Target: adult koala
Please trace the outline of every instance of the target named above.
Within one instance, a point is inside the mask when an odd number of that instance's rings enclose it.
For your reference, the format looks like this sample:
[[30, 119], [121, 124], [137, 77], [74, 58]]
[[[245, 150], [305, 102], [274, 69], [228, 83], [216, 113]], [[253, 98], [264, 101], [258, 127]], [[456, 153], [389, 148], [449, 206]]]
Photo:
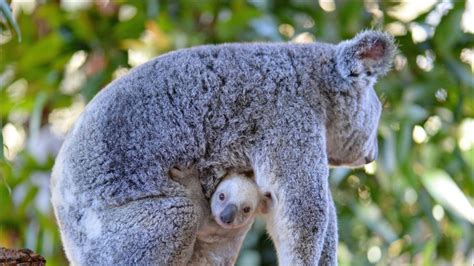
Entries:
[[377, 154], [376, 133], [381, 107], [373, 88], [377, 77], [388, 72], [395, 49], [392, 37], [382, 32], [366, 31], [349, 40], [336, 45], [323, 43], [299, 44], [229, 44], [191, 48], [163, 55], [133, 70], [127, 75], [113, 82], [92, 100], [69, 133], [57, 158], [52, 177], [52, 199], [67, 257], [75, 264], [137, 264], [182, 265], [188, 260], [192, 250], [198, 223], [195, 207], [187, 196], [184, 187], [173, 181], [167, 173], [174, 165], [195, 165], [199, 170], [204, 191], [209, 197], [220, 180], [220, 172], [233, 170], [254, 171], [260, 191], [270, 192], [275, 202], [272, 212], [266, 217], [268, 230], [275, 244], [280, 265], [314, 265], [331, 257], [335, 264], [336, 221], [334, 208], [328, 186], [328, 164], [358, 166], [374, 160]]

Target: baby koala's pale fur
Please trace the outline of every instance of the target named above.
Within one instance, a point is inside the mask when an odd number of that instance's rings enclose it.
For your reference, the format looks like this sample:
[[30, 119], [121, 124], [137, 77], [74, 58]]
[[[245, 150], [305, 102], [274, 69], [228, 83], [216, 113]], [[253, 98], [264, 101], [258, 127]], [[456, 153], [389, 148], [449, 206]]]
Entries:
[[[259, 190], [255, 182], [249, 176], [232, 172], [225, 175], [212, 196], [210, 202], [207, 201], [198, 178], [198, 172], [193, 168], [182, 169], [172, 168], [170, 171], [170, 177], [174, 180], [186, 187], [188, 193], [193, 202], [198, 213], [199, 222], [194, 250], [188, 265], [234, 265], [246, 234], [251, 227], [258, 213], [266, 213], [271, 203], [271, 198], [262, 194]], [[237, 205], [236, 214], [232, 222], [227, 223], [222, 220], [221, 215], [224, 211], [226, 206]]]

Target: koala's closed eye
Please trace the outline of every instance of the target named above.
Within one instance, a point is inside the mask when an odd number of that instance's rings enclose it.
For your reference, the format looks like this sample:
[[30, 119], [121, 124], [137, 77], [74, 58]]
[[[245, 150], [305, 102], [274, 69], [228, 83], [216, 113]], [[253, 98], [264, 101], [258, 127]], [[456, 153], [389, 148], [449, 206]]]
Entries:
[[354, 72], [350, 72], [349, 75], [351, 77], [357, 77], [360, 75], [358, 73]]

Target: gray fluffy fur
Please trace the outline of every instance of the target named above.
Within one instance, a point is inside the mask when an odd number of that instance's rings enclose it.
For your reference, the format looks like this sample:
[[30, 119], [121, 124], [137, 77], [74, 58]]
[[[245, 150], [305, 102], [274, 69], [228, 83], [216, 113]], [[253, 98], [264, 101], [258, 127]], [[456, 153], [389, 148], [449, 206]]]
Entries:
[[109, 264], [140, 265], [183, 265], [191, 256], [198, 224], [196, 211], [184, 188], [168, 176], [169, 169], [176, 165], [195, 165], [200, 173], [200, 180], [207, 198], [213, 193], [223, 171], [254, 171], [259, 190], [271, 192], [276, 204], [266, 218], [268, 231], [275, 244], [281, 265], [297, 265], [336, 264], [337, 229], [335, 211], [328, 187], [328, 164], [358, 166], [375, 159], [377, 149], [376, 134], [381, 108], [373, 87], [377, 77], [388, 72], [395, 49], [392, 37], [382, 32], [366, 31], [349, 40], [336, 45], [323, 43], [299, 44], [229, 44], [191, 48], [168, 53], [136, 68], [125, 76], [111, 83], [92, 100], [69, 133], [57, 158], [52, 177], [52, 199], [66, 253], [72, 264], [88, 265]]

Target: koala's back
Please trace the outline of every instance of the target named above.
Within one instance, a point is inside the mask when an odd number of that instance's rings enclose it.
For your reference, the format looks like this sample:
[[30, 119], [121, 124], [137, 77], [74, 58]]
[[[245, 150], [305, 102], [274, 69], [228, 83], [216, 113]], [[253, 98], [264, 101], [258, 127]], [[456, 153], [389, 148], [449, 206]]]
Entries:
[[[146, 64], [123, 78], [113, 82], [93, 99], [69, 133], [57, 160], [57, 164], [61, 162], [60, 173], [52, 173], [55, 178], [69, 184], [64, 186], [78, 192], [76, 196], [79, 200], [83, 194], [94, 195], [93, 199], [109, 204], [119, 203], [142, 196], [166, 196], [170, 193], [176, 193], [176, 187], [165, 178], [166, 170], [177, 162], [191, 160], [199, 155], [199, 138], [203, 136], [199, 127], [199, 114], [195, 112], [188, 115], [196, 116], [188, 119], [196, 122], [196, 127], [185, 122], [185, 116], [189, 114], [182, 111], [174, 104], [179, 95], [173, 95], [171, 91], [166, 89], [166, 84], [152, 64]], [[90, 200], [84, 197], [83, 201]]]
[[[298, 77], [298, 70], [304, 71], [305, 66], [295, 65], [296, 56], [305, 56], [304, 49], [314, 50], [315, 46], [263, 45], [234, 45], [201, 47], [173, 52], [157, 58], [133, 70], [127, 75], [113, 82], [93, 99], [70, 132], [57, 160], [61, 166], [55, 167], [53, 175], [53, 190], [56, 183], [60, 190], [75, 194], [79, 201], [98, 201], [110, 204], [125, 202], [132, 199], [150, 196], [168, 196], [183, 192], [167, 178], [167, 171], [171, 165], [181, 165], [203, 161], [229, 166], [249, 167], [246, 148], [271, 124], [276, 122], [279, 102], [285, 93], [294, 96], [301, 92], [302, 77]], [[319, 47], [321, 51], [331, 48], [327, 45]]]

